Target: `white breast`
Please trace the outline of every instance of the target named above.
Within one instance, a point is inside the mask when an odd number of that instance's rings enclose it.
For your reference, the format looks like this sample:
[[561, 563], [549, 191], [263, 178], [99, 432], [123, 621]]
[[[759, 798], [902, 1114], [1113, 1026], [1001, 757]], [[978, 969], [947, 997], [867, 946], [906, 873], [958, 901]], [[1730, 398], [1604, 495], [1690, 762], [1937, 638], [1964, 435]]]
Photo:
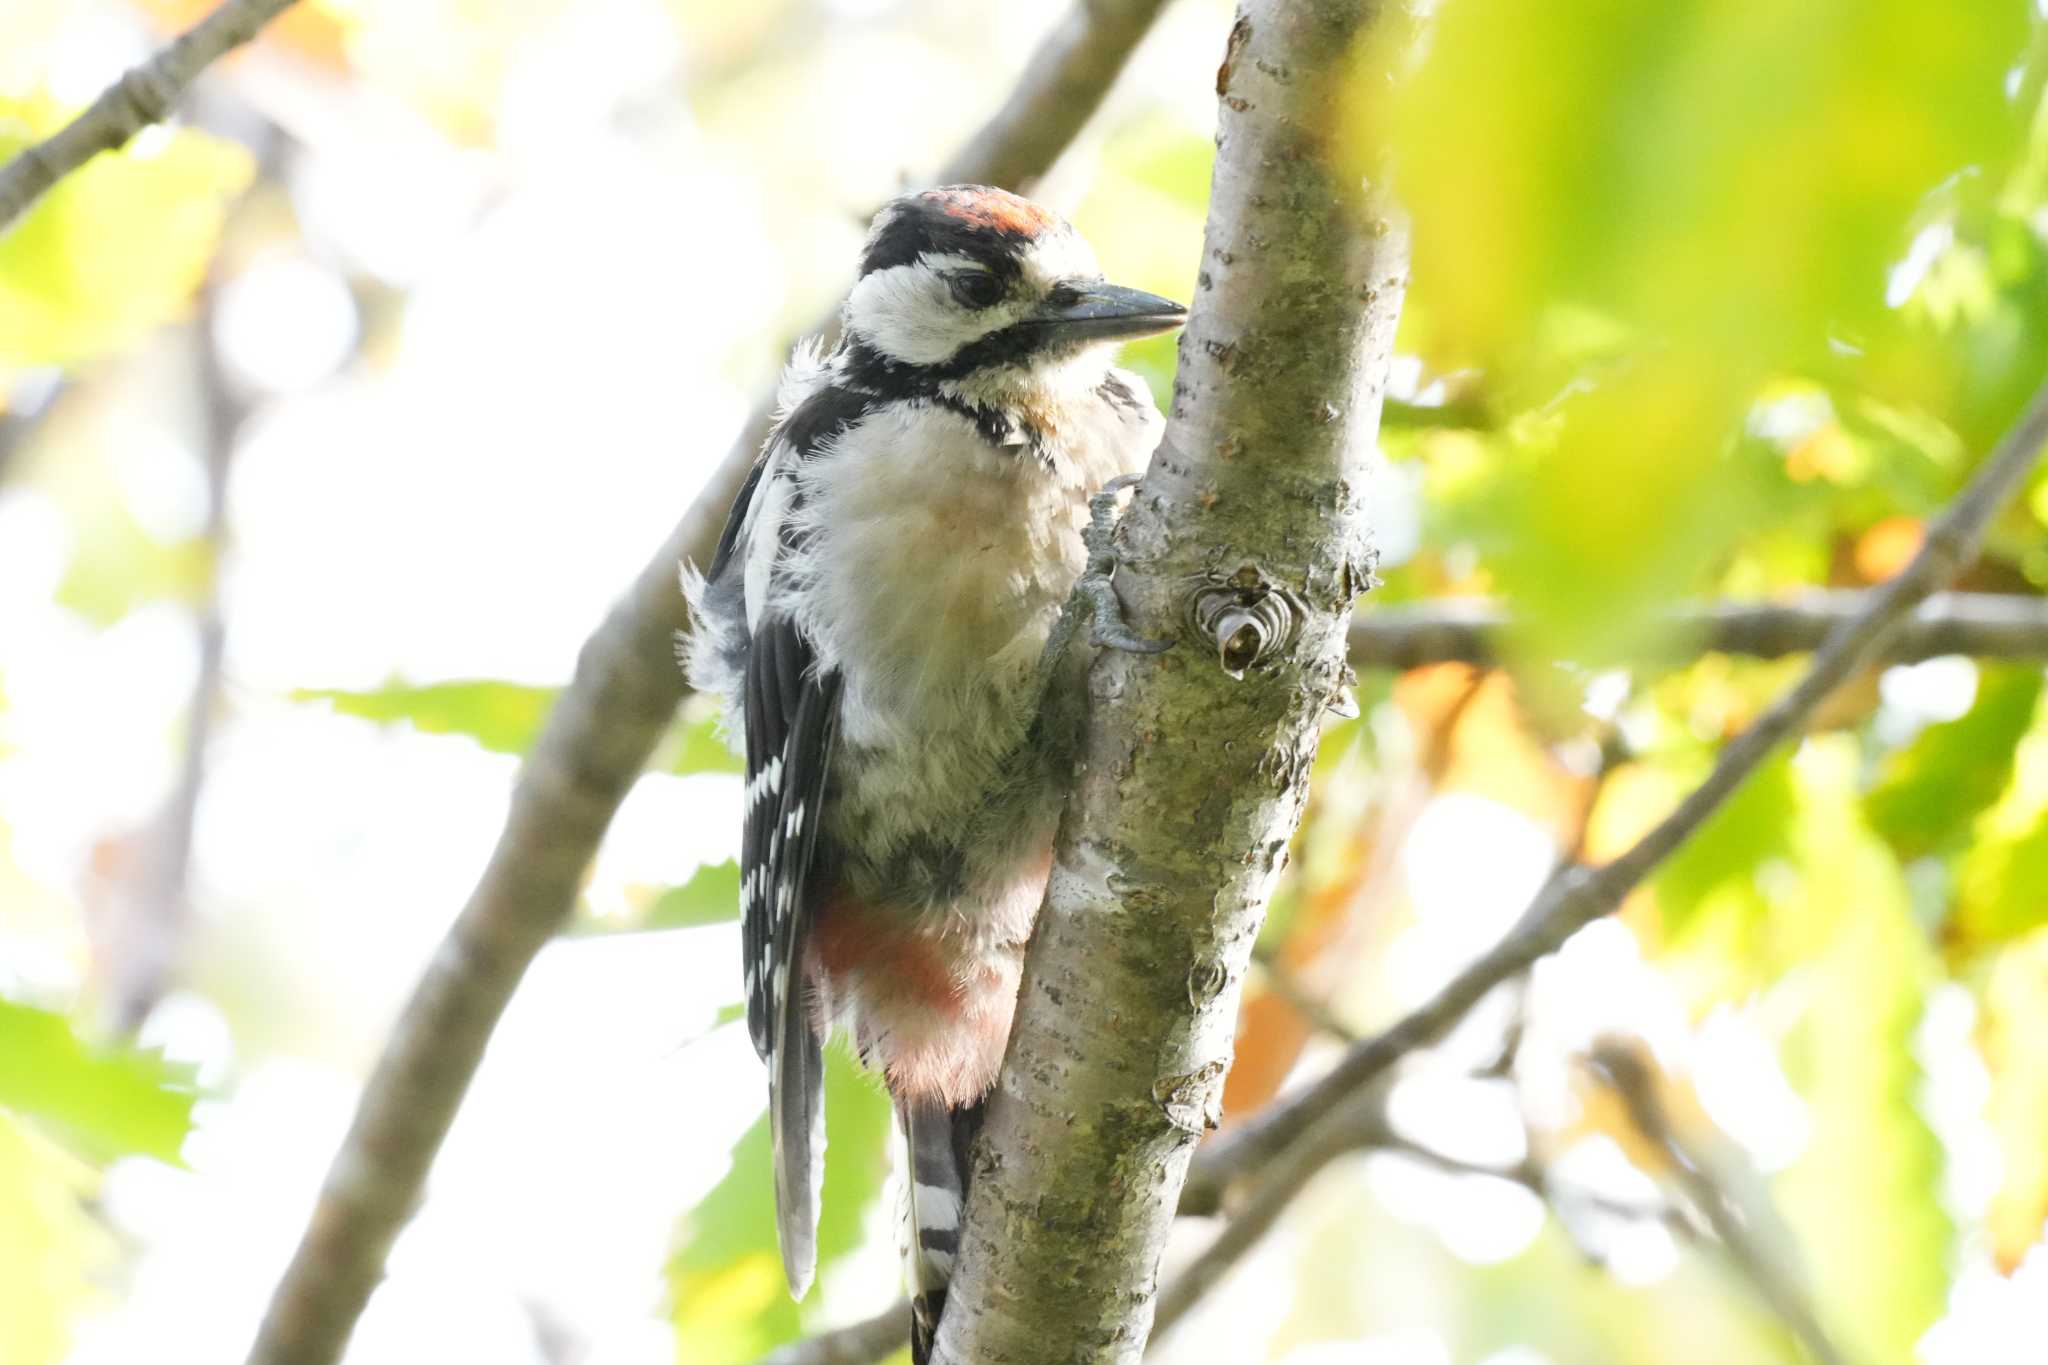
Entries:
[[808, 536], [800, 576], [805, 586], [785, 602], [817, 649], [821, 666], [842, 673], [840, 804], [864, 823], [864, 838], [928, 835], [934, 825], [977, 804], [1030, 723], [1032, 674], [1047, 636], [1085, 561], [1082, 539], [1089, 495], [1118, 475], [1143, 469], [1161, 424], [1149, 404], [1137, 415], [1092, 396], [1054, 415], [1058, 439], [1047, 462], [1022, 447], [991, 448], [967, 419], [941, 407], [903, 403], [882, 408], [840, 437], [830, 455], [805, 465], [797, 520]]

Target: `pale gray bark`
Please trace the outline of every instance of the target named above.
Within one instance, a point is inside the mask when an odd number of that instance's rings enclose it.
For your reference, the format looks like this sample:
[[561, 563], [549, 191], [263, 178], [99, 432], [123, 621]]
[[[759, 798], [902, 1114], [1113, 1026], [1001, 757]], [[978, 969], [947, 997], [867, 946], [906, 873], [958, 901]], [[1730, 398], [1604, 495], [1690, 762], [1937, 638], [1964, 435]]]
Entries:
[[954, 1365], [1135, 1361], [1148, 1337], [1159, 1256], [1195, 1141], [1216, 1120], [1242, 980], [1266, 902], [1303, 804], [1320, 719], [1345, 679], [1345, 627], [1372, 565], [1360, 501], [1405, 275], [1404, 238], [1379, 187], [1344, 183], [1330, 157], [1338, 83], [1353, 78], [1353, 41], [1394, 11], [1362, 0], [1245, 0], [1217, 75], [1222, 117], [1204, 255], [1165, 437], [1119, 529], [1117, 589], [1138, 635], [1179, 639], [1167, 654], [1101, 653], [1088, 676], [1089, 713], [1047, 899], [1031, 947], [1008, 1055], [975, 1156], [961, 1260], [937, 1348]]
[[101, 152], [119, 149], [141, 130], [168, 117], [177, 100], [202, 70], [227, 52], [251, 40], [271, 20], [296, 0], [226, 0], [204, 19], [144, 63], [128, 71], [67, 126], [49, 138], [20, 151], [0, 169], [0, 233], [4, 231], [57, 182]]

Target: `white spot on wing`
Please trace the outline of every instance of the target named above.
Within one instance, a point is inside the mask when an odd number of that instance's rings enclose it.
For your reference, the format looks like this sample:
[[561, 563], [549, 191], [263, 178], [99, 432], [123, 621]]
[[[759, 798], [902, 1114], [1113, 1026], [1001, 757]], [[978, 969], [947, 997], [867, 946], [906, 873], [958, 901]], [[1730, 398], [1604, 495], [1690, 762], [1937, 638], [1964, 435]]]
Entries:
[[949, 1188], [918, 1182], [915, 1187], [915, 1205], [919, 1229], [942, 1231], [953, 1230], [959, 1226], [960, 1202], [956, 1193]]
[[782, 525], [789, 511], [794, 484], [786, 472], [787, 448], [779, 444], [768, 456], [769, 468], [764, 472], [751, 504], [746, 525], [746, 557], [744, 565], [743, 590], [749, 631], [758, 631], [769, 594], [772, 572], [782, 549]]

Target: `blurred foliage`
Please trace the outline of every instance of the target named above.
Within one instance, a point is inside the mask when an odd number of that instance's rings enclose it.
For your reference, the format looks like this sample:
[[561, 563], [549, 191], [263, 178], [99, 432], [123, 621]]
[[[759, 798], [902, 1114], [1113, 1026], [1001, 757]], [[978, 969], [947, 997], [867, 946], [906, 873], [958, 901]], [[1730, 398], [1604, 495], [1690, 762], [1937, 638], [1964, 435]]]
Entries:
[[[1359, 75], [1331, 106], [1347, 171], [1394, 176], [1416, 243], [1375, 502], [1388, 603], [1503, 597], [1519, 622], [1506, 669], [1445, 665], [1359, 680], [1363, 716], [1329, 727], [1310, 804], [1259, 944], [1229, 1084], [1231, 1113], [1249, 1113], [1320, 1055], [1319, 1021], [1376, 1028], [1513, 918], [1510, 892], [1560, 850], [1611, 859], [1678, 801], [1804, 664], [1702, 656], [1658, 625], [1672, 601], [1864, 587], [1894, 573], [2048, 369], [2048, 118], [2038, 13], [2023, 0], [1790, 0], [1773, 5], [1440, 0], [1395, 82]], [[1912, 1359], [1976, 1265], [2016, 1274], [2048, 1221], [2048, 716], [2038, 664], [1952, 660], [1852, 681], [1800, 748], [1769, 763], [1632, 898], [1618, 926], [1652, 990], [1611, 961], [1569, 1004], [1655, 1038], [1657, 1080], [1688, 1136], [1725, 1165], [1782, 1263], [1854, 1360]], [[360, 364], [321, 389], [314, 423], [373, 404], [451, 295], [439, 256], [382, 274], [350, 214], [383, 198], [401, 244], [442, 229], [444, 257], [565, 203], [573, 241], [515, 238], [518, 267], [486, 281], [494, 327], [552, 289], [576, 296], [648, 205], [600, 197], [607, 175], [686, 198], [685, 223], [730, 219], [764, 235], [745, 321], [705, 311], [735, 332], [707, 367], [747, 368], [840, 288], [865, 212], [1001, 96], [987, 71], [1057, 9], [871, 5], [304, 0], [209, 82], [285, 130], [294, 157], [257, 244], [315, 264], [381, 311]], [[0, 244], [0, 509], [15, 546], [48, 532], [47, 601], [113, 734], [128, 641], [217, 592], [216, 553], [138, 472], [203, 447], [191, 373], [195, 290], [263, 254], [221, 240], [223, 216], [258, 168], [238, 144], [179, 125], [72, 175]], [[1297, 1215], [1299, 1242], [1275, 1253], [1292, 1293], [1168, 1344], [1173, 1360], [1264, 1358], [1391, 1330], [1429, 1330], [1459, 1362], [1520, 1346], [1562, 1362], [1794, 1360], [1799, 1348], [1712, 1239], [1681, 1240], [1655, 1273], [1656, 1219], [1600, 1231], [1561, 1195], [1523, 1242], [1471, 1232], [1511, 1224], [1497, 1178], [1454, 1175], [1427, 1201], [1339, 1165]], [[127, 1288], [97, 1205], [98, 1168], [121, 1156], [177, 1162], [195, 1104], [192, 1076], [149, 1052], [82, 1037], [108, 965], [106, 893], [65, 882], [34, 783], [49, 780], [48, 681], [0, 677], [0, 815], [30, 837], [0, 853], [0, 950], [1, 983], [70, 979], [69, 1012], [0, 1002], [0, 1362], [61, 1362], [84, 1315]], [[833, 1049], [820, 1293], [791, 1304], [777, 1258], [765, 1119], [744, 1130], [724, 1176], [680, 1220], [666, 1281], [677, 1359], [740, 1362], [855, 1310], [892, 1261], [887, 1099]], [[1179, 298], [1193, 296], [1214, 148], [1205, 113], [1228, 6], [1174, 5], [1186, 90], [1146, 67], [1041, 192], [1063, 204], [1117, 279]], [[523, 756], [561, 689], [392, 660], [375, 614], [318, 628], [354, 640], [356, 670], [285, 675], [229, 652], [230, 712], [272, 701]], [[1589, 1041], [1543, 1013], [1539, 978], [1484, 1015], [1480, 1084], [1516, 1088], [1532, 1160], [1596, 1147], [1667, 1198], [1682, 1186], [1672, 1159], [1577, 1068], [1555, 1115], [1539, 1103], [1543, 1067], [1572, 1068]], [[359, 986], [326, 959], [374, 926], [367, 912], [316, 923], [318, 881], [350, 882], [358, 825], [321, 847], [312, 813], [303, 885], [199, 878], [196, 955], [264, 979], [295, 946], [339, 996]], [[618, 917], [581, 917], [566, 952], [653, 951], [640, 929], [731, 936], [738, 870], [716, 850], [694, 871], [633, 872]], [[33, 0], [1, 11], [0, 156], [58, 124], [64, 61], [24, 73], [8, 63], [65, 26], [71, 0]], [[1691, 1047], [1731, 1017], [1765, 1040], [1743, 1076], [1752, 1096], [1785, 1085], [1798, 1141], [1752, 1161]], [[2038, 596], [2048, 589], [2048, 474], [1997, 522], [1968, 588]], [[709, 703], [690, 699], [649, 766], [677, 775], [738, 772]], [[460, 558], [503, 490], [465, 471], [435, 551]], [[274, 486], [318, 477], [303, 420], [253, 461]], [[385, 492], [391, 507], [436, 495], [438, 430]], [[201, 864], [254, 839], [228, 801], [203, 814]], [[1162, 336], [1124, 353], [1165, 405], [1178, 341]], [[277, 923], [226, 950], [207, 938], [247, 900], [276, 905]], [[626, 413], [629, 393], [564, 382], [577, 396], [512, 395], [519, 416], [561, 400]], [[702, 241], [634, 266], [704, 292]], [[705, 1102], [738, 1125], [764, 1097], [755, 1071]], [[1933, 1020], [1960, 999], [1973, 1012], [1961, 1055], [1930, 1044]], [[725, 443], [662, 392], [659, 411], [693, 450]], [[1987, 1204], [1954, 1193], [1988, 1143], [2001, 1159]], [[161, 32], [192, 22], [208, 0], [136, 0]], [[119, 729], [126, 752], [173, 753], [177, 725]], [[697, 783], [736, 836], [737, 783]], [[441, 174], [477, 177], [475, 199], [434, 207]], [[258, 433], [300, 395], [249, 393]], [[103, 826], [135, 816], [92, 777]], [[359, 987], [380, 1021], [403, 983]], [[392, 678], [376, 688], [293, 687], [333, 676]], [[553, 445], [536, 459], [572, 479], [583, 470]], [[677, 333], [649, 341], [668, 380]], [[380, 525], [345, 542], [374, 559]], [[293, 773], [282, 807], [323, 777]]]
[[[0, 375], [15, 367], [75, 363], [133, 341], [185, 309], [211, 258], [229, 198], [250, 182], [254, 160], [242, 148], [194, 131], [152, 131], [123, 153], [99, 157], [55, 186], [0, 242]], [[6, 158], [60, 126], [68, 113], [45, 100], [0, 99], [0, 158]]]
[[571, 933], [641, 932], [690, 928], [736, 921], [739, 917], [739, 873], [737, 860], [729, 859], [700, 867], [684, 884], [637, 898], [641, 903], [630, 917], [620, 919], [583, 916], [573, 923]]
[[[789, 1297], [778, 1248], [768, 1119], [764, 1113], [733, 1149], [731, 1170], [690, 1213], [668, 1270], [672, 1312], [684, 1358], [696, 1365], [742, 1365], [801, 1334], [806, 1316]], [[819, 1279], [828, 1281], [834, 1266], [863, 1243], [889, 1168], [890, 1105], [878, 1082], [860, 1071], [843, 1048], [827, 1048], [823, 1208], [818, 1231]]]
[[1853, 803], [1854, 745], [1841, 739], [1811, 743], [1798, 764], [1801, 804], [1799, 882], [1774, 918], [1787, 969], [1797, 965], [1803, 1006], [1785, 1044], [1786, 1073], [1804, 1100], [1812, 1127], [1806, 1151], [1774, 1184], [1781, 1207], [1799, 1235], [1821, 1318], [1853, 1359], [1903, 1360], [1945, 1307], [1952, 1226], [1938, 1196], [1942, 1154], [1917, 1105], [1920, 1071], [1913, 1045], [1932, 966], [1929, 945], [1912, 917], [1907, 889], [1894, 857], [1863, 825]]
[[1981, 1043], [1993, 1079], [1989, 1112], [2002, 1164], [2001, 1180], [1988, 1214], [1988, 1228], [1998, 1269], [2011, 1274], [2040, 1239], [2048, 1220], [2048, 1092], [2048, 944], [2048, 930], [2015, 943], [1998, 957], [1985, 990]]
[[[294, 701], [328, 704], [338, 713], [386, 724], [404, 723], [424, 734], [467, 736], [487, 750], [523, 756], [534, 743], [561, 689], [502, 681], [473, 679], [414, 685], [396, 680], [374, 690], [298, 689], [292, 693]], [[744, 771], [742, 762], [720, 739], [714, 709], [698, 697], [686, 704], [657, 756], [655, 767], [679, 774]]]
[[[1414, 217], [1414, 289], [1403, 341], [1441, 371], [1477, 368], [1507, 422], [1499, 458], [1474, 467], [1435, 505], [1448, 533], [1469, 538], [1486, 556], [1488, 583], [1520, 607], [1528, 655], [1604, 661], [1641, 654], [1656, 605], [1700, 584], [1700, 565], [1725, 562], [1745, 529], [1795, 510], [1798, 474], [1735, 439], [1765, 383], [1796, 374], [1854, 375], [1860, 402], [1891, 403], [1926, 390], [1839, 352], [1918, 353], [1886, 306], [1888, 267], [1905, 251], [1917, 222], [1983, 208], [1982, 187], [2020, 156], [2024, 115], [2004, 93], [2005, 75], [2028, 46], [2025, 6], [1990, 0], [1932, 26], [1920, 5], [1823, 0], [1781, 6], [1446, 3], [1419, 69], [1392, 103], [1402, 195]], [[1835, 479], [1889, 477], [1856, 460], [1824, 470]]]
[[0, 1108], [0, 1359], [32, 1365], [60, 1360], [71, 1333], [71, 1320], [93, 1297], [92, 1278], [108, 1259], [105, 1235], [91, 1223], [81, 1203], [91, 1186], [89, 1169], [14, 1120]]
[[120, 1047], [90, 1048], [61, 1015], [0, 999], [0, 1106], [44, 1123], [52, 1132], [90, 1158], [102, 1160], [136, 1153], [174, 1162], [189, 1127], [196, 1093], [188, 1070], [168, 1065], [155, 1055]]
[[1871, 824], [1903, 859], [1958, 851], [1983, 812], [1995, 802], [2010, 782], [2018, 744], [2033, 723], [2044, 680], [2041, 670], [2027, 667], [1991, 666], [1980, 670], [1978, 693], [1970, 710], [1954, 720], [1929, 725], [1907, 744], [1886, 755], [1877, 778], [1864, 799]]
[[492, 680], [463, 680], [413, 686], [396, 680], [373, 690], [301, 689], [292, 694], [295, 701], [329, 704], [338, 713], [386, 724], [405, 723], [424, 734], [462, 734], [494, 752], [523, 754], [530, 748], [560, 689]]

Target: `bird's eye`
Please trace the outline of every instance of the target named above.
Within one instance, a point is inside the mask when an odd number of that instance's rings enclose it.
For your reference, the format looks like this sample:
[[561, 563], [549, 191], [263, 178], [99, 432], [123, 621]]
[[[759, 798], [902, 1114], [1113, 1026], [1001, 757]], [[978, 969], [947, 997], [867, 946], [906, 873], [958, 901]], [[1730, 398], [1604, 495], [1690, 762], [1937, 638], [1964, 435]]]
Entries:
[[989, 307], [999, 301], [1003, 293], [1003, 287], [993, 274], [982, 271], [963, 271], [952, 274], [949, 278], [951, 292], [957, 301], [968, 308], [981, 309]]

